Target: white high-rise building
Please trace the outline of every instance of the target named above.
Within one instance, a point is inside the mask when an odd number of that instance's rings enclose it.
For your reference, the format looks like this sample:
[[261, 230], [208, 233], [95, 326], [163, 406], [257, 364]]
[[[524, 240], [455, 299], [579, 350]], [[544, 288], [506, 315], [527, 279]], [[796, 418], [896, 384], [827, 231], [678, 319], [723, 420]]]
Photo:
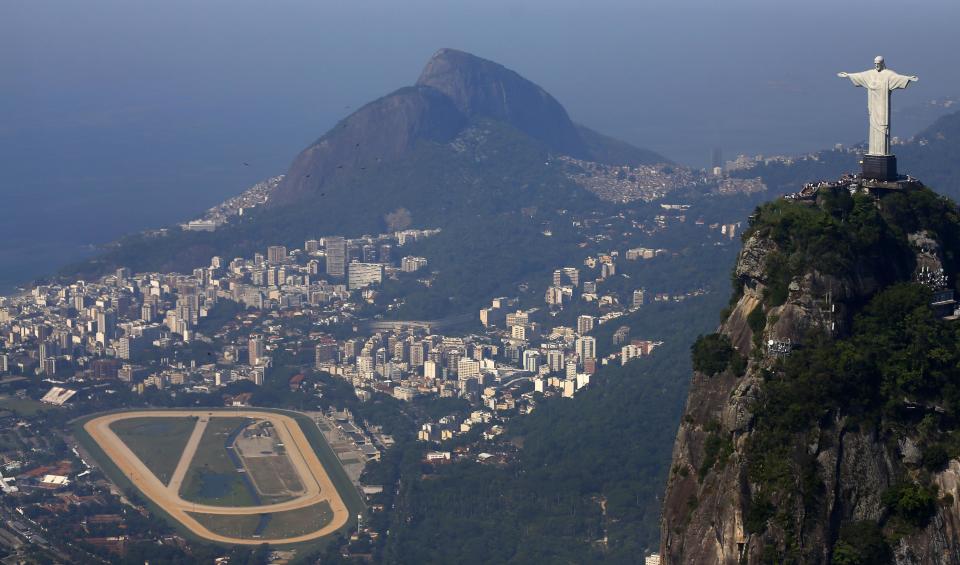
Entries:
[[530, 338], [529, 333], [529, 329], [527, 325], [515, 325], [511, 327], [511, 338], [519, 340], [525, 340]]
[[564, 282], [568, 282], [575, 287], [579, 286], [579, 270], [574, 267], [563, 267], [565, 268], [555, 270], [553, 274], [553, 286], [562, 286]]
[[409, 349], [409, 362], [412, 367], [418, 367], [423, 365], [425, 361], [425, 348], [423, 342], [415, 342], [410, 344]]
[[565, 362], [564, 353], [562, 350], [552, 349], [547, 352], [547, 361], [550, 371], [556, 373], [563, 371]]
[[469, 378], [477, 378], [480, 374], [480, 363], [475, 360], [467, 358], [462, 358], [458, 360], [457, 365], [458, 372], [457, 373], [459, 381]]
[[341, 277], [345, 275], [347, 250], [347, 245], [346, 241], [343, 237], [335, 236], [324, 238], [324, 242], [326, 257], [326, 272], [328, 275]]
[[422, 257], [408, 256], [402, 258], [401, 263], [401, 271], [406, 272], [414, 272], [427, 266], [427, 259]]
[[430, 379], [437, 379], [440, 375], [438, 365], [436, 361], [432, 360], [425, 360], [423, 364], [424, 370], [424, 377]]
[[635, 345], [631, 344], [627, 344], [621, 348], [621, 364], [624, 365], [628, 363], [629, 361], [642, 355], [642, 350]]
[[348, 288], [352, 290], [364, 288], [372, 284], [378, 284], [383, 280], [384, 266], [378, 263], [364, 263], [354, 262], [349, 264], [348, 269]]
[[364, 377], [370, 377], [373, 375], [375, 367], [375, 361], [373, 357], [367, 353], [364, 353], [356, 358], [356, 367], [359, 374]]
[[252, 366], [256, 366], [262, 363], [265, 353], [265, 346], [263, 336], [258, 334], [251, 335], [248, 343], [249, 363]]
[[525, 371], [537, 373], [540, 365], [540, 355], [538, 350], [525, 350], [523, 354], [523, 367]]
[[582, 364], [587, 359], [596, 358], [596, 339], [591, 336], [583, 336], [585, 337], [578, 338], [576, 342], [576, 350]]
[[584, 335], [588, 333], [593, 330], [595, 321], [593, 316], [587, 315], [580, 315], [577, 319], [577, 334]]
[[273, 264], [277, 264], [281, 263], [285, 261], [287, 257], [287, 248], [284, 246], [269, 246], [267, 252], [267, 259], [269, 263]]

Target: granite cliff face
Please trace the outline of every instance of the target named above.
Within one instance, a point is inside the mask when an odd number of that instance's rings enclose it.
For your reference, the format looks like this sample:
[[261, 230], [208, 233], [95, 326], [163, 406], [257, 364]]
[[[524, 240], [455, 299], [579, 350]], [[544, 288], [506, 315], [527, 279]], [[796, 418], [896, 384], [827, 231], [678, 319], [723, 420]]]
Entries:
[[[942, 352], [932, 341], [914, 340], [903, 350], [884, 325], [955, 333], [954, 322], [942, 322], [944, 293], [951, 294], [955, 272], [955, 208], [923, 188], [915, 194], [857, 195], [852, 203], [836, 204], [851, 197], [841, 193], [820, 195], [815, 202], [779, 202], [763, 207], [753, 219], [734, 271], [736, 293], [718, 331], [717, 343], [730, 344], [732, 362], [712, 375], [702, 369], [694, 374], [674, 448], [661, 525], [661, 556], [665, 564], [814, 563], [960, 563], [960, 452], [950, 445], [957, 428], [952, 401], [944, 390], [960, 377], [955, 367], [945, 367], [941, 382], [923, 391], [887, 380], [885, 368], [900, 364], [915, 369]], [[904, 319], [937, 310], [926, 323], [915, 323], [876, 313], [900, 296], [913, 293], [926, 297]], [[937, 220], [919, 220], [902, 213], [904, 201], [944, 202]], [[942, 354], [955, 358], [957, 345], [949, 337]], [[855, 253], [830, 252], [854, 242]], [[809, 223], [819, 224], [806, 235], [797, 235]], [[880, 231], [867, 235], [861, 229], [868, 224]], [[826, 242], [816, 235], [817, 229], [827, 233]], [[693, 352], [697, 368], [699, 341]], [[871, 338], [883, 343], [870, 349]], [[937, 223], [939, 234], [928, 229]], [[838, 222], [829, 221], [840, 210]]]
[[440, 49], [428, 62], [414, 86], [402, 88], [362, 107], [342, 121], [297, 156], [270, 202], [275, 207], [295, 204], [317, 195], [334, 180], [354, 178], [373, 167], [386, 167], [409, 155], [422, 143], [448, 143], [477, 120], [495, 120], [516, 129], [550, 152], [613, 164], [635, 165], [670, 162], [652, 151], [640, 149], [574, 124], [561, 104], [541, 87], [497, 63], [458, 50]]
[[382, 163], [394, 161], [410, 151], [418, 140], [445, 142], [453, 139], [467, 121], [448, 97], [429, 87], [416, 86], [404, 88], [366, 105], [342, 121], [333, 129], [297, 156], [271, 202], [280, 205], [293, 203], [314, 192], [334, 178], [348, 176]]
[[540, 87], [501, 65], [464, 52], [451, 49], [441, 49], [427, 63], [416, 84], [423, 87], [430, 87], [446, 95], [466, 117], [482, 116], [509, 123], [558, 152], [575, 157], [588, 158], [586, 145], [563, 107], [548, 93]]

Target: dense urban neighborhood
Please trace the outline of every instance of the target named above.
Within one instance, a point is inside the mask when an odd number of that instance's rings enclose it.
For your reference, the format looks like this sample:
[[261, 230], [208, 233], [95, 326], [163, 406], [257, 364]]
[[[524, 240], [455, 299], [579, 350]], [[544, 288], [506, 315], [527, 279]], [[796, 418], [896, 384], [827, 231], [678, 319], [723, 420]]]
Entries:
[[[270, 405], [298, 409], [315, 421], [373, 515], [391, 501], [395, 485], [385, 484], [378, 464], [397, 444], [389, 425], [368, 414], [386, 398], [413, 418], [412, 440], [419, 445], [424, 465], [444, 465], [466, 460], [488, 465], [507, 465], [516, 455], [516, 447], [502, 436], [511, 419], [533, 412], [545, 397], [571, 398], [587, 387], [598, 369], [654, 355], [662, 339], [633, 332], [630, 321], [652, 305], [694, 300], [712, 290], [708, 285], [669, 278], [661, 289], [632, 281], [639, 272], [669, 271], [671, 263], [687, 261], [675, 250], [638, 241], [665, 241], [673, 229], [698, 232], [700, 253], [733, 245], [740, 224], [703, 221], [689, 204], [660, 204], [638, 211], [566, 216], [583, 252], [578, 260], [556, 267], [551, 276], [519, 283], [513, 296], [493, 296], [477, 310], [433, 320], [398, 319], [397, 312], [420, 291], [429, 289], [438, 275], [430, 258], [407, 252], [441, 232], [437, 229], [410, 229], [356, 238], [325, 236], [306, 241], [297, 249], [274, 245], [251, 257], [210, 257], [209, 265], [189, 273], [135, 273], [125, 267], [96, 280], [52, 281], [0, 300], [0, 414], [6, 423], [0, 446], [6, 520], [0, 544], [16, 555], [90, 556], [103, 561], [135, 551], [140, 541], [152, 540], [182, 551], [188, 543], [132, 495], [114, 485], [72, 436], [67, 421], [84, 414], [121, 407], [222, 406]], [[387, 531], [375, 518], [337, 547], [347, 554], [368, 552]], [[82, 516], [80, 530], [50, 519], [66, 511]], [[232, 205], [218, 207], [219, 214], [232, 214]], [[544, 225], [542, 237], [550, 237], [554, 226]], [[274, 179], [255, 188], [260, 194]], [[200, 229], [194, 221], [181, 229]]]

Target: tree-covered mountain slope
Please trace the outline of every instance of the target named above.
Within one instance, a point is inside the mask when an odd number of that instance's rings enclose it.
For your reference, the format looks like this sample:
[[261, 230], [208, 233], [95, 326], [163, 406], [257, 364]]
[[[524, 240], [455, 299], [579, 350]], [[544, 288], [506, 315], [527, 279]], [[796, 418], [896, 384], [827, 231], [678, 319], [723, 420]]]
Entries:
[[[486, 119], [477, 119], [448, 144], [423, 141], [401, 161], [364, 171], [364, 175], [331, 179], [322, 192], [294, 206], [254, 209], [251, 216], [210, 233], [172, 230], [166, 235], [139, 234], [125, 238], [100, 257], [65, 270], [69, 277], [84, 277], [124, 265], [137, 272], [158, 270], [185, 272], [208, 263], [211, 256], [248, 257], [272, 244], [300, 248], [305, 240], [336, 233], [354, 237], [390, 231], [386, 216], [396, 210], [407, 210], [410, 227], [442, 229], [439, 234], [429, 239], [427, 253], [443, 267], [437, 291], [446, 290], [456, 303], [433, 303], [424, 315], [443, 316], [473, 311], [494, 296], [510, 291], [524, 274], [551, 271], [577, 248], [569, 221], [561, 221], [563, 210], [605, 210], [611, 206], [567, 179], [558, 164], [549, 162], [547, 149], [509, 125]], [[542, 234], [544, 223], [554, 226], [550, 236]], [[514, 254], [534, 250], [520, 262]], [[376, 189], [377, 197], [361, 196]]]
[[545, 218], [525, 219], [521, 209], [536, 209], [546, 214], [562, 210], [602, 209], [608, 205], [569, 179], [553, 156], [568, 154], [602, 163], [632, 165], [669, 162], [666, 158], [575, 125], [560, 104], [543, 89], [501, 65], [457, 50], [443, 49], [431, 59], [415, 85], [400, 89], [358, 109], [298, 155], [266, 206], [253, 209], [211, 233], [171, 230], [159, 236], [154, 232], [131, 235], [110, 246], [105, 253], [62, 271], [68, 277], [91, 277], [125, 265], [135, 271], [188, 271], [206, 264], [213, 255], [228, 257], [246, 256], [276, 243], [298, 248], [307, 239], [336, 234], [352, 237], [395, 230], [387, 216], [401, 209], [408, 213], [410, 227], [444, 229], [439, 237], [452, 247], [456, 242], [476, 240], [494, 248], [527, 248], [532, 243], [550, 255], [565, 249], [562, 236], [540, 241], [536, 234]]
[[760, 207], [752, 218], [734, 273], [735, 291], [718, 333], [701, 337], [693, 347], [694, 377], [674, 448], [662, 517], [661, 550], [665, 563], [960, 563], [960, 323], [952, 318], [960, 257], [960, 215], [952, 202], [927, 189], [852, 195], [842, 187], [822, 190], [814, 201], [780, 199]]
[[[515, 452], [506, 464], [464, 462], [431, 468], [413, 460], [405, 467], [384, 560], [389, 563], [490, 563], [603, 563], [632, 564], [657, 547], [662, 485], [668, 472], [670, 441], [680, 414], [690, 371], [688, 344], [715, 324], [713, 313], [725, 300], [719, 292], [677, 304], [649, 304], [622, 323], [631, 326], [632, 334], [666, 342], [653, 355], [630, 363], [605, 365], [592, 377], [590, 387], [572, 398], [546, 398], [532, 414], [515, 418], [508, 427], [506, 440], [492, 443], [486, 448], [497, 454], [512, 446]], [[713, 270], [724, 270], [719, 261]]]

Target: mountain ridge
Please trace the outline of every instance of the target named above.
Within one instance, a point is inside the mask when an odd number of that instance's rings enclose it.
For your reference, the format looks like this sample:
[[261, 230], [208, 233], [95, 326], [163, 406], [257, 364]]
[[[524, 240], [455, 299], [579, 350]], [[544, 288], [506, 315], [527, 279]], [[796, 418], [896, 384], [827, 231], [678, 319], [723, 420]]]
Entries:
[[361, 107], [305, 149], [294, 159], [285, 178], [271, 200], [270, 207], [293, 205], [323, 191], [323, 187], [333, 179], [359, 174], [375, 165], [392, 162], [410, 154], [420, 141], [448, 142], [473, 120], [489, 119], [509, 124], [552, 152], [612, 164], [650, 164], [671, 162], [658, 154], [603, 135], [573, 123], [562, 105], [541, 87], [502, 65], [462, 51], [445, 48], [436, 52], [427, 63], [414, 86], [404, 87]]

